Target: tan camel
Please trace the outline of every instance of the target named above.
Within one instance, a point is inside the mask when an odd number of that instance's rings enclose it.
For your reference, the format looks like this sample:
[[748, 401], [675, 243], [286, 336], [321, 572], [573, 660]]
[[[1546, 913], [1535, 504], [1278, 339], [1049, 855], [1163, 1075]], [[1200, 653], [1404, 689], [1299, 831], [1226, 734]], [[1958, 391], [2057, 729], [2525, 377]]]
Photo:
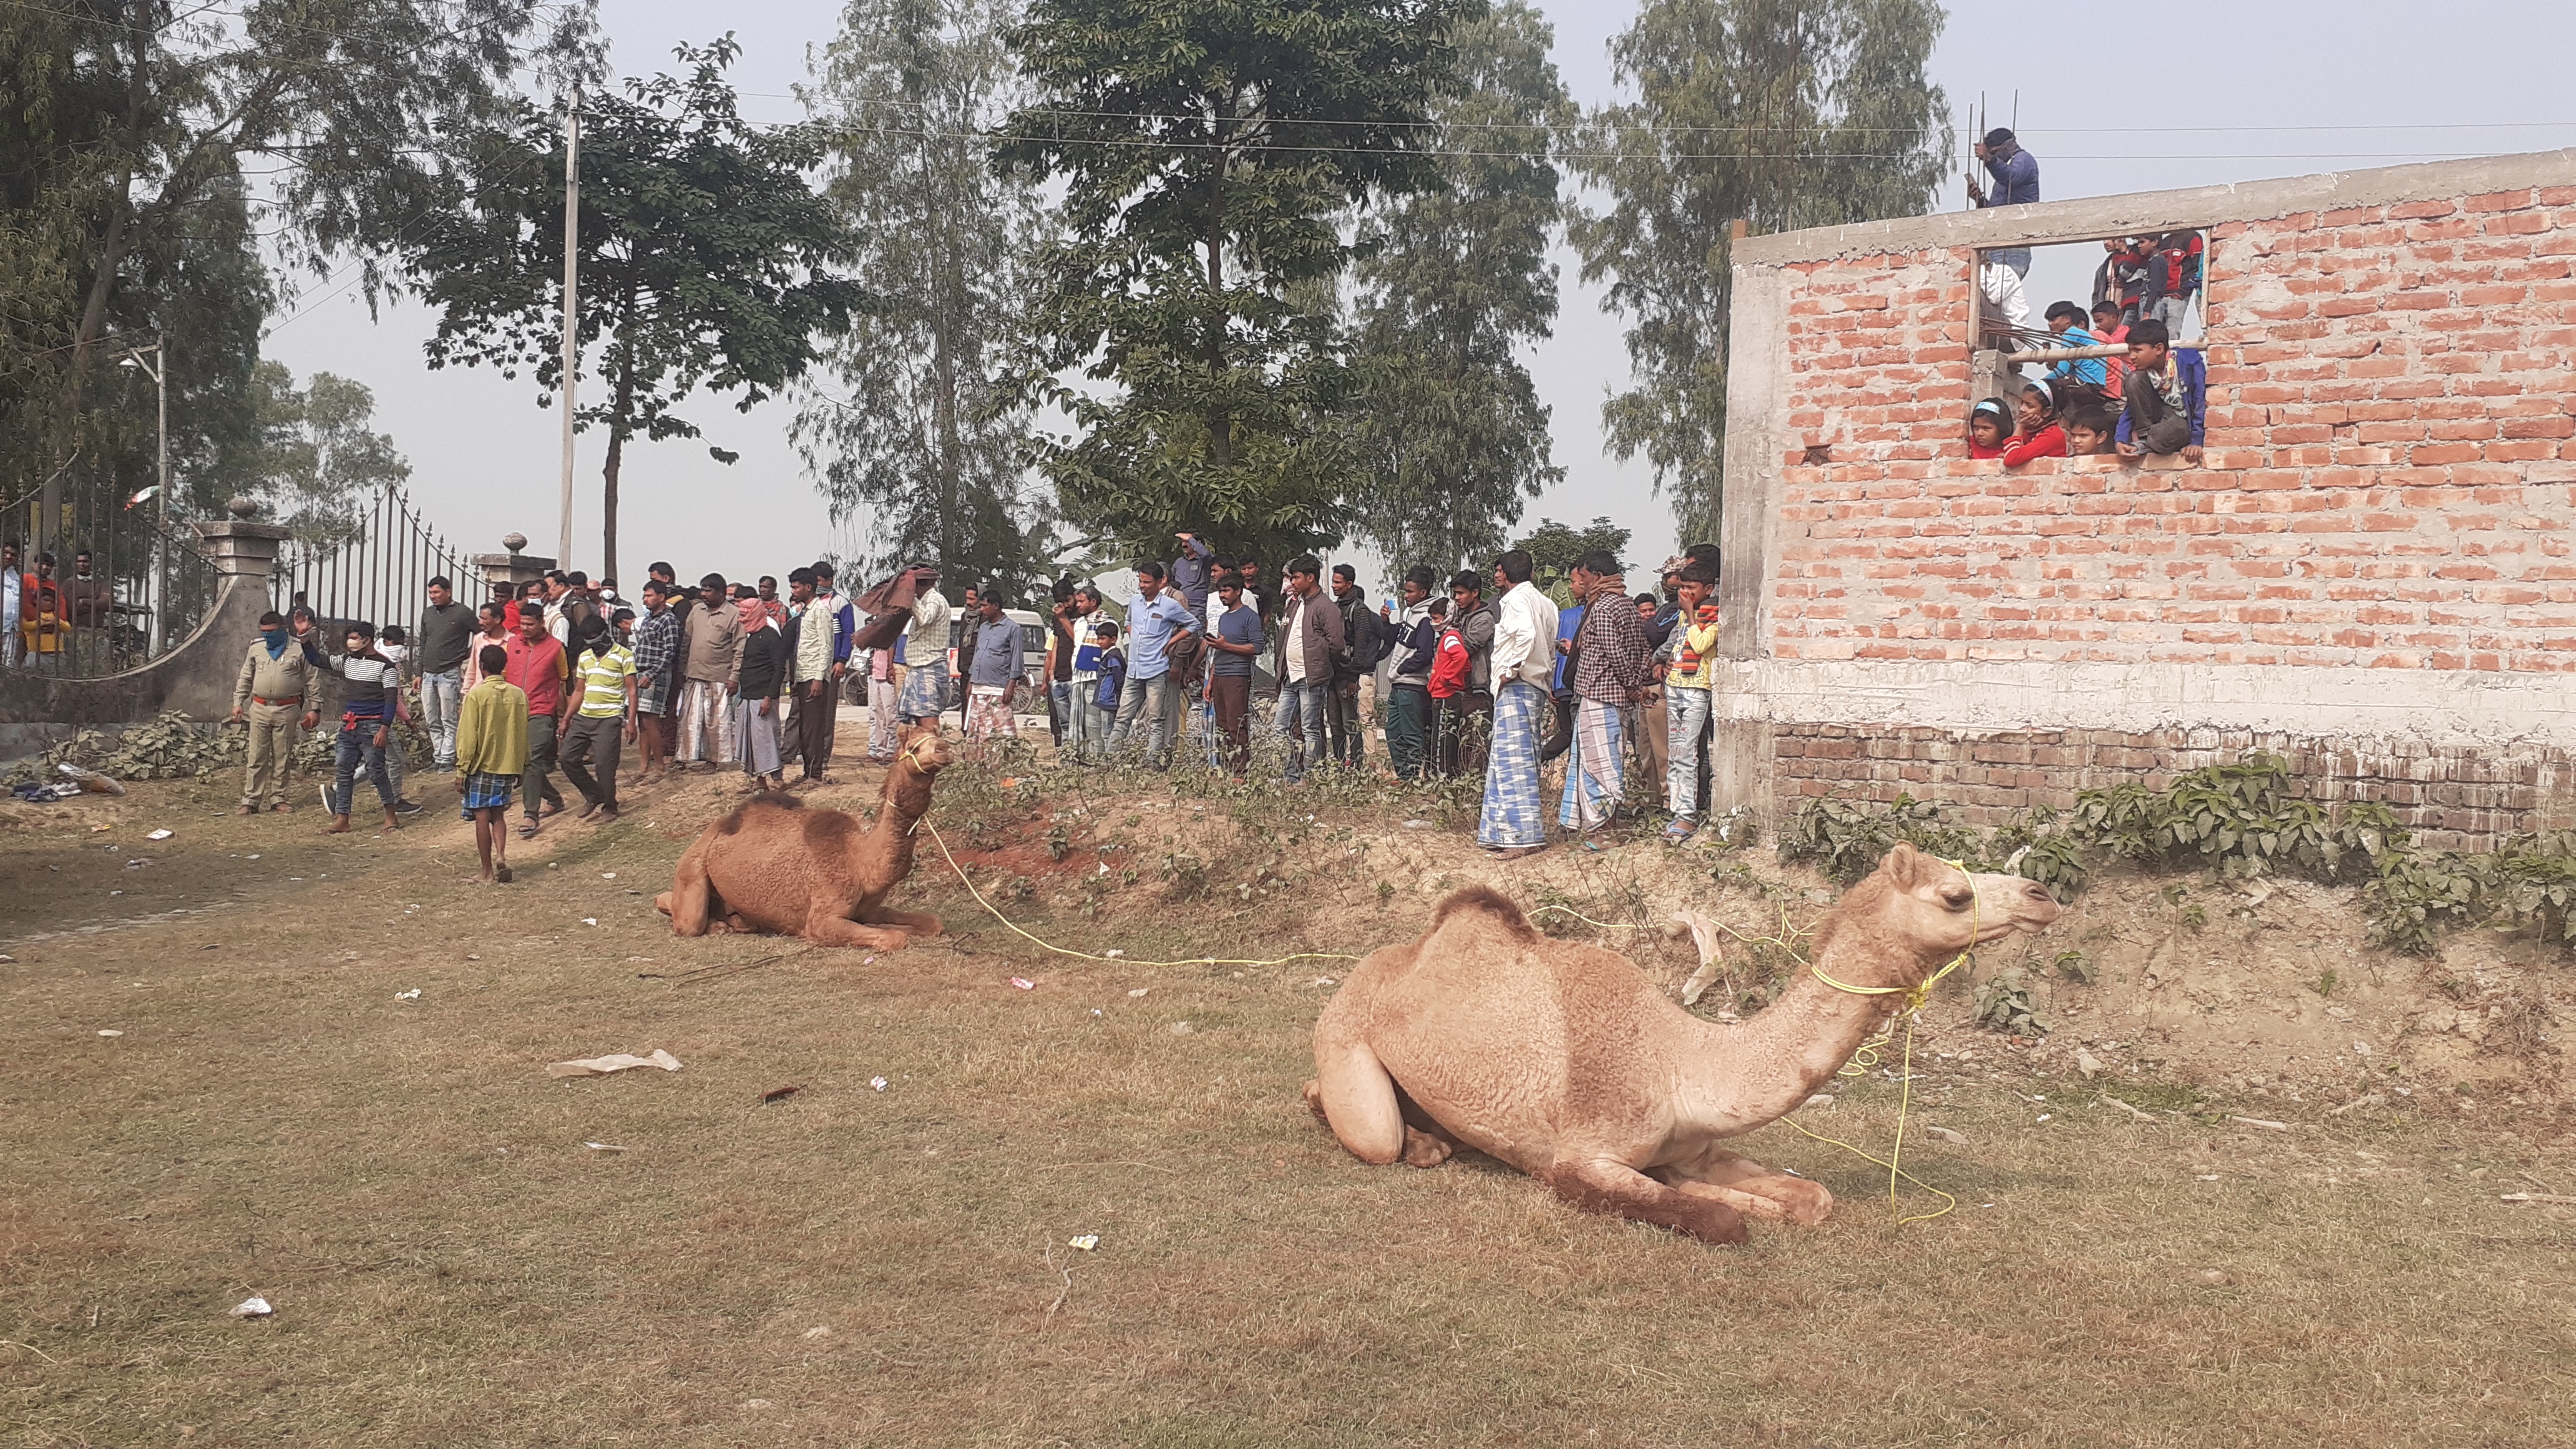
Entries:
[[[1448, 897], [1422, 940], [1369, 955], [1323, 1010], [1314, 1037], [1318, 1075], [1306, 1098], [1349, 1152], [1371, 1164], [1439, 1165], [1463, 1143], [1522, 1169], [1580, 1208], [1666, 1226], [1711, 1242], [1742, 1242], [1745, 1215], [1812, 1225], [1830, 1213], [1832, 1196], [1815, 1182], [1779, 1173], [1720, 1145], [1789, 1113], [1826, 1082], [1912, 989], [1972, 944], [2047, 926], [2059, 911], [2045, 887], [2013, 875], [1971, 874], [1900, 843], [1874, 874], [1850, 890], [1813, 936], [1813, 972], [1799, 972], [1771, 1005], [1743, 1025], [1717, 1025], [1686, 1013], [1619, 954], [1542, 938], [1509, 900], [1481, 886]], [[1716, 946], [1697, 929], [1704, 959]]]
[[655, 899], [679, 936], [700, 936], [714, 929], [798, 935], [817, 945], [899, 950], [914, 936], [936, 936], [943, 927], [936, 916], [887, 909], [884, 900], [914, 867], [914, 825], [930, 806], [934, 776], [952, 761], [946, 744], [934, 728], [907, 729], [901, 754], [888, 771], [873, 824], [841, 811], [806, 807], [792, 797], [764, 794], [707, 827], [678, 862], [672, 888]]

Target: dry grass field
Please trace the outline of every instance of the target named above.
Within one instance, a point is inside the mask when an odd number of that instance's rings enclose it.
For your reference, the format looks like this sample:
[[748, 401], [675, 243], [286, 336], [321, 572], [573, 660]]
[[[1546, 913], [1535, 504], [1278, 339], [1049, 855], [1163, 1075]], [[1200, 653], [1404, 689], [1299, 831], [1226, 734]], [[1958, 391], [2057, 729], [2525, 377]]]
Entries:
[[[2563, 1445], [2576, 1440], [2576, 1211], [2502, 1193], [2576, 1194], [2576, 1154], [2552, 1093], [2438, 1092], [2332, 1116], [2313, 1092], [2257, 1111], [2292, 1130], [2240, 1127], [2150, 1071], [2125, 1076], [2146, 1122], [1992, 1043], [1972, 1064], [1925, 1054], [1913, 1118], [1967, 1138], [1909, 1146], [1908, 1165], [1961, 1199], [1951, 1216], [1896, 1228], [1875, 1170], [1775, 1126], [1752, 1149], [1830, 1184], [1842, 1205], [1819, 1229], [1762, 1228], [1736, 1251], [1568, 1211], [1527, 1179], [1472, 1155], [1436, 1171], [1366, 1168], [1338, 1150], [1299, 1101], [1314, 1013], [1340, 963], [1178, 969], [1046, 957], [981, 916], [933, 855], [905, 894], [951, 921], [952, 937], [877, 959], [738, 937], [675, 941], [649, 903], [720, 791], [698, 780], [646, 797], [620, 828], [554, 827], [502, 890], [470, 887], [471, 841], [445, 794], [401, 837], [322, 839], [316, 818], [233, 820], [219, 785], [139, 785], [126, 800], [1, 808], [0, 1111], [0, 1441], [20, 1445], [2065, 1445]], [[934, 816], [1039, 935], [1128, 956], [1360, 951], [1420, 929], [1429, 895], [1375, 891], [1358, 842], [1402, 833], [1386, 813], [1274, 806], [1293, 869], [1252, 873], [1138, 841], [1052, 877], [1005, 857], [1040, 821], [960, 818], [1016, 798], [988, 779]], [[1895, 1086], [1869, 1078], [1801, 1120], [1879, 1148], [1893, 1135]], [[551, 1080], [549, 1061], [660, 1047], [686, 1068]], [[1091, 796], [1082, 817], [1114, 832], [1157, 804]], [[858, 804], [874, 777], [860, 770], [826, 799]], [[276, 1306], [262, 1321], [227, 1314], [252, 1293]]]

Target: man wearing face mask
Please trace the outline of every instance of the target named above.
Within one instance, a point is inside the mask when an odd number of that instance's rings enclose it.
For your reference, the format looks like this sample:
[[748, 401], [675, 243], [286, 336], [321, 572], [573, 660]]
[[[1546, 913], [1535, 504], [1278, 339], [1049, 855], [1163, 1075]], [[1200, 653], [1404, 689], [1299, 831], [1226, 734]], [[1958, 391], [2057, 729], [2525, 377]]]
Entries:
[[308, 732], [319, 722], [312, 698], [315, 670], [291, 637], [285, 620], [273, 610], [261, 616], [258, 636], [249, 647], [236, 684], [231, 722], [249, 724], [245, 790], [236, 813], [247, 816], [265, 811], [286, 812], [293, 810], [283, 797], [297, 723]]

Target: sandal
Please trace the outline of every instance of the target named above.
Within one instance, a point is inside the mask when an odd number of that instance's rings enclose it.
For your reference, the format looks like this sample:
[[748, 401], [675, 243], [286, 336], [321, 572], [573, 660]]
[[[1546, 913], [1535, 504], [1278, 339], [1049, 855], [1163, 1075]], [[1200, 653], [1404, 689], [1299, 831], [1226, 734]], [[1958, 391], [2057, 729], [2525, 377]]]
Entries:
[[1661, 833], [1664, 844], [1675, 846], [1684, 845], [1696, 832], [1697, 826], [1690, 816], [1676, 816]]
[[539, 834], [539, 824], [533, 820], [528, 820], [519, 829], [519, 837], [523, 840], [533, 840]]

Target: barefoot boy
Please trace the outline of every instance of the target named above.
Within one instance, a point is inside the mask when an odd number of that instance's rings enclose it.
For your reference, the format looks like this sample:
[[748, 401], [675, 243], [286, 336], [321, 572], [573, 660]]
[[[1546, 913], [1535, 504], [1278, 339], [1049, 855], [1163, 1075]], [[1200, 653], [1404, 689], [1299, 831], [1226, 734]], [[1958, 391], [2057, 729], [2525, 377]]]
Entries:
[[463, 780], [463, 817], [474, 822], [482, 884], [508, 883], [512, 877], [506, 862], [507, 815], [528, 758], [528, 701], [525, 692], [503, 678], [509, 659], [502, 645], [482, 645], [478, 659], [484, 678], [462, 699], [457, 727], [456, 768]]

